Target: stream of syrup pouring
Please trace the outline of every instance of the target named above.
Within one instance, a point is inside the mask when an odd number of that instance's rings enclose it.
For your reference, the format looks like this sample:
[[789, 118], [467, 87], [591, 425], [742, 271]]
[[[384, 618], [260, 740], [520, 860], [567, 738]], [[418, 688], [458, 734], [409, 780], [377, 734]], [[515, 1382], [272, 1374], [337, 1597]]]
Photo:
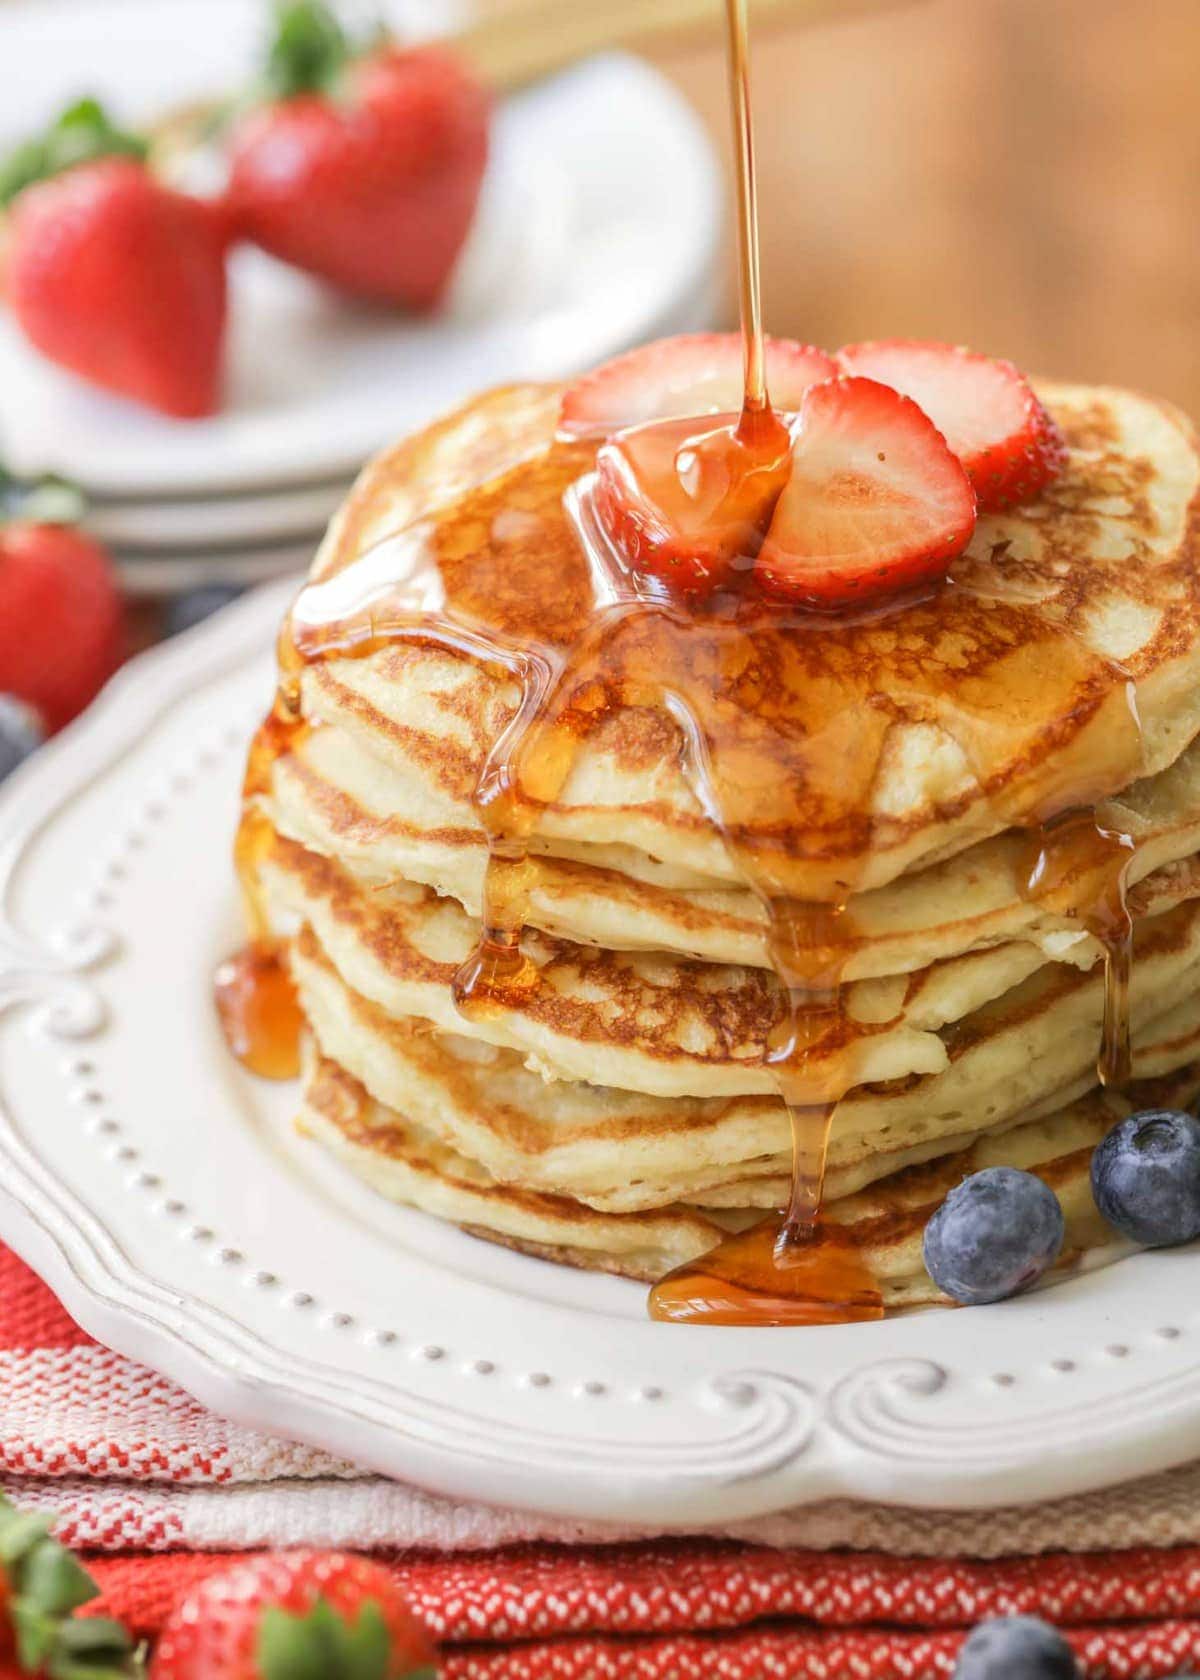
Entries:
[[[251, 942], [217, 971], [217, 1009], [230, 1047], [256, 1073], [287, 1078], [297, 1070], [302, 1016], [262, 901], [259, 870], [272, 845], [272, 827], [260, 808], [274, 762], [310, 730], [300, 706], [303, 671], [313, 661], [370, 655], [406, 640], [464, 655], [520, 697], [480, 773], [473, 804], [489, 841], [480, 943], [454, 980], [455, 1003], [467, 1017], [505, 1010], [541, 983], [537, 967], [521, 949], [533, 869], [529, 848], [541, 813], [560, 798], [582, 740], [622, 707], [667, 711], [679, 729], [683, 766], [698, 801], [767, 911], [771, 959], [784, 997], [766, 1056], [791, 1120], [793, 1167], [790, 1206], [666, 1277], [651, 1291], [650, 1313], [661, 1320], [715, 1324], [815, 1324], [882, 1317], [882, 1294], [851, 1231], [820, 1219], [829, 1128], [860, 1028], [845, 1017], [842, 978], [856, 940], [850, 901], [857, 870], [831, 875], [818, 846], [801, 863], [814, 882], [812, 899], [796, 898], [797, 859], [778, 860], [755, 832], [765, 809], [792, 835], [826, 820], [864, 863], [870, 856], [872, 794], [892, 715], [876, 701], [886, 658], [863, 625], [732, 600], [727, 610], [692, 613], [628, 570], [600, 528], [590, 487], [594, 448], [563, 442], [481, 490], [462, 522], [470, 541], [432, 515], [384, 540], [341, 572], [303, 590], [279, 636], [279, 683], [272, 711], [251, 748], [235, 857], [247, 906]], [[1099, 821], [1092, 801], [1136, 775], [1141, 735], [1123, 675], [1109, 667], [1094, 740], [1095, 788], [1042, 786], [1022, 884], [1026, 892], [1094, 934], [1106, 950], [1106, 1011], [1099, 1074], [1111, 1086], [1128, 1078], [1128, 986], [1131, 927], [1124, 890], [1133, 842], [1114, 820]], [[1019, 607], [949, 587], [943, 596], [903, 606], [913, 644], [935, 640], [947, 614], [992, 648], [997, 675], [980, 676], [972, 712], [961, 700], [944, 716], [937, 672], [906, 675], [910, 713], [940, 716], [983, 785], [992, 735], [1025, 708], [1057, 715], [1095, 680], [1096, 659]], [[727, 425], [706, 418], [687, 445], [732, 485], [757, 462], [776, 458], [788, 436], [766, 389], [758, 278], [757, 226], [744, 0], [727, 0], [731, 92], [737, 141], [740, 278], [745, 360], [745, 405]], [[536, 602], [556, 630], [532, 631], [528, 600], [551, 587], [568, 596], [582, 554], [591, 580], [578, 610]], [[1000, 827], [1022, 821], [1022, 812], [992, 802]]]
[[[779, 1217], [765, 1219], [663, 1278], [650, 1290], [650, 1316], [665, 1321], [776, 1325], [851, 1321], [883, 1317], [882, 1295], [859, 1251], [835, 1228], [821, 1223], [826, 1159], [836, 1099], [815, 1100], [804, 1074], [808, 1052], [818, 1039], [841, 1031], [843, 961], [813, 961], [816, 951], [845, 949], [845, 898], [828, 906], [778, 898], [751, 868], [747, 873], [768, 910], [772, 962], [787, 994], [788, 1007], [768, 1046], [778, 1090], [788, 1108], [792, 1143], [792, 1178], [789, 1204]], [[746, 0], [726, 0], [728, 77], [735, 150], [740, 315], [744, 358], [744, 394], [735, 443], [768, 461], [786, 449], [789, 434], [769, 401], [762, 316], [757, 186]]]

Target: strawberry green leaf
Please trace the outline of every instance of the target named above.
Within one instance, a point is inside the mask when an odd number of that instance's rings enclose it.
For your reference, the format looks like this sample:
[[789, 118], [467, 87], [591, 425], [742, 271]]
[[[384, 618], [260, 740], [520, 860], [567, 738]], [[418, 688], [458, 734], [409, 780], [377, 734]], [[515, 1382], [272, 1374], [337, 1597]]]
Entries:
[[268, 1608], [263, 1614], [257, 1642], [256, 1665], [264, 1680], [323, 1680], [329, 1671], [329, 1648], [325, 1629], [319, 1615], [322, 1606], [318, 1606], [310, 1615], [303, 1618], [291, 1615], [275, 1607]]
[[274, 98], [285, 99], [304, 93], [329, 91], [351, 54], [350, 43], [337, 17], [324, 0], [283, 0], [276, 8], [275, 34], [269, 50], [265, 72], [266, 91]]
[[0, 1504], [0, 1563], [10, 1575], [23, 1558], [37, 1545], [48, 1538], [53, 1526], [52, 1518], [20, 1512], [3, 1500]]
[[144, 1674], [144, 1665], [134, 1653], [129, 1635], [121, 1624], [112, 1619], [96, 1617], [73, 1620], [61, 1626], [56, 1646], [46, 1671], [49, 1680], [134, 1680]]
[[112, 1618], [94, 1616], [72, 1620], [62, 1626], [60, 1639], [60, 1648], [64, 1654], [78, 1658], [96, 1658], [128, 1653], [131, 1649], [130, 1636], [122, 1624]]
[[106, 156], [118, 155], [142, 159], [146, 156], [146, 144], [142, 138], [115, 125], [101, 104], [93, 98], [85, 98], [70, 106], [45, 133], [29, 138], [0, 163], [0, 207], [9, 204], [24, 188], [76, 165]]
[[46, 147], [41, 139], [33, 139], [21, 143], [0, 162], [0, 206], [6, 206], [27, 186], [42, 178], [45, 174]]
[[[389, 1680], [392, 1673], [391, 1639], [384, 1616], [376, 1604], [364, 1604], [353, 1623], [341, 1615], [322, 1598], [305, 1615], [293, 1615], [274, 1607], [263, 1612], [256, 1652], [256, 1666], [263, 1680]], [[412, 1680], [436, 1680], [436, 1670], [426, 1668], [413, 1675]]]
[[387, 1675], [391, 1640], [385, 1620], [377, 1605], [368, 1602], [362, 1608], [353, 1626], [342, 1623], [338, 1635], [339, 1655], [348, 1676]]
[[51, 1542], [44, 1542], [31, 1552], [22, 1572], [21, 1591], [23, 1597], [35, 1603], [41, 1611], [50, 1616], [64, 1616], [98, 1596], [97, 1588], [87, 1573], [66, 1550]]
[[21, 1599], [15, 1599], [8, 1606], [16, 1641], [18, 1659], [22, 1669], [32, 1673], [42, 1672], [54, 1646], [58, 1629], [57, 1621]]

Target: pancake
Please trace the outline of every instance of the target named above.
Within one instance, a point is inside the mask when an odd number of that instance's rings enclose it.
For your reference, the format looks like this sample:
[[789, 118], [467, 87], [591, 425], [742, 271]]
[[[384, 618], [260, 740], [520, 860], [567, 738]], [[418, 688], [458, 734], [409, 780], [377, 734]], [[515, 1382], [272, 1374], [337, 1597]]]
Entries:
[[[462, 1225], [476, 1235], [561, 1263], [648, 1281], [707, 1251], [729, 1231], [746, 1226], [745, 1214], [723, 1214], [677, 1205], [652, 1212], [605, 1214], [563, 1197], [503, 1185], [409, 1118], [376, 1103], [350, 1074], [313, 1053], [309, 1058], [299, 1124], [381, 1195]], [[1089, 1174], [1091, 1150], [1113, 1123], [1133, 1107], [1183, 1105], [1200, 1091], [1200, 1070], [1194, 1064], [1165, 1079], [1134, 1085], [1123, 1099], [1094, 1091], [1042, 1118], [929, 1165], [912, 1167], [865, 1193], [835, 1200], [827, 1206], [830, 1221], [850, 1229], [889, 1309], [948, 1304], [923, 1268], [921, 1246], [925, 1224], [948, 1191], [968, 1173], [1004, 1163], [1037, 1173], [1054, 1190], [1064, 1209], [1068, 1236], [1056, 1272], [1068, 1272], [1087, 1254], [1115, 1243], [1091, 1199]]]
[[[538, 833], [552, 841], [629, 848], [673, 868], [737, 885], [749, 856], [780, 892], [822, 901], [873, 888], [1057, 808], [1094, 802], [1174, 763], [1200, 728], [1200, 591], [1195, 568], [1200, 457], [1186, 421], [1155, 401], [1107, 388], [1047, 386], [1042, 392], [1071, 445], [1066, 471], [1033, 505], [982, 520], [949, 585], [931, 600], [854, 621], [825, 621], [810, 634], [764, 620], [735, 658], [711, 624], [693, 623], [685, 677], [711, 699], [709, 753], [727, 789], [750, 749], [775, 767], [774, 778], [744, 790], [732, 829], [736, 854], [700, 806], [678, 723], [662, 708], [610, 697], [579, 744], [566, 785], [539, 808]], [[342, 727], [388, 764], [411, 761], [456, 805], [469, 800], [489, 749], [513, 719], [520, 691], [497, 667], [514, 646], [572, 647], [590, 618], [594, 582], [561, 498], [591, 461], [591, 446], [554, 444], [558, 388], [515, 387], [488, 395], [386, 453], [364, 473], [318, 555], [309, 610], [323, 610], [371, 585], [385, 601], [391, 584], [436, 559], [436, 576], [419, 573], [422, 632], [365, 657], [308, 666], [301, 685], [305, 714]], [[432, 633], [435, 618], [483, 636], [494, 657], [469, 638]], [[648, 651], [634, 646], [627, 669]]]
[[[478, 1162], [497, 1181], [570, 1196], [599, 1210], [617, 1212], [662, 1208], [682, 1199], [714, 1206], [770, 1208], [787, 1201], [791, 1130], [778, 1098], [662, 1099], [579, 1083], [548, 1083], [523, 1065], [520, 1055], [406, 1018], [395, 1018], [348, 987], [307, 927], [291, 945], [290, 960], [308, 1027], [323, 1058], [344, 1068], [384, 1107], [400, 1111], [441, 1144]], [[855, 1091], [839, 1105], [833, 1120], [826, 1182], [831, 1196], [845, 1195], [916, 1162], [962, 1149], [986, 1131], [1002, 1130], [1083, 1094], [1094, 1081], [1088, 1030], [1069, 1032], [1064, 1014], [1045, 1011], [1043, 1022], [1024, 997], [957, 1049], [947, 1074]], [[1138, 1027], [1133, 1069], [1140, 1078], [1165, 1074], [1200, 1057], [1200, 995], [1194, 993]]]
[[[528, 931], [522, 947], [535, 966], [536, 984], [521, 981], [490, 996], [486, 1009], [465, 1018], [453, 1000], [453, 977], [478, 945], [482, 929], [456, 904], [408, 882], [370, 892], [335, 863], [277, 836], [261, 870], [272, 901], [309, 927], [348, 985], [394, 1016], [420, 1016], [441, 1029], [514, 1050], [547, 1078], [582, 1081], [665, 1097], [706, 1097], [775, 1092], [767, 1048], [770, 1032], [785, 1014], [785, 995], [775, 976], [763, 970], [695, 963], [659, 954], [599, 951]], [[811, 1092], [839, 1099], [855, 1086], [948, 1071], [954, 1059], [947, 1028], [959, 1045], [979, 1040], [982, 1023], [1037, 1012], [1038, 1044], [1073, 1050], [1080, 1033], [1095, 1047], [1102, 1011], [1103, 977], [1096, 965], [1083, 974], [1070, 965], [1047, 964], [1033, 945], [1014, 943], [933, 965], [916, 975], [855, 983], [845, 989], [843, 1014], [813, 1043], [804, 1071]], [[1130, 1016], [1135, 1025], [1159, 1011], [1200, 956], [1200, 903], [1192, 899], [1140, 923]]]
[[[457, 900], [473, 918], [481, 916], [487, 837], [468, 801], [452, 801], [410, 761], [385, 763], [346, 730], [329, 725], [307, 734], [273, 764], [266, 809], [277, 831], [341, 863], [357, 880], [373, 886], [404, 878]], [[1026, 887], [1035, 850], [1028, 837], [1010, 832], [984, 841], [952, 859], [852, 899], [844, 925], [848, 939], [841, 968], [846, 981], [914, 971], [949, 957], [1015, 940], [1027, 941], [1054, 960], [1093, 960], [1094, 952], [1072, 911], [1088, 891], [1075, 876], [1063, 879], [1054, 895], [1032, 896]], [[529, 925], [560, 938], [614, 950], [656, 950], [741, 966], [770, 967], [766, 911], [750, 890], [719, 885], [679, 886], [633, 873], [643, 860], [628, 848], [578, 847], [570, 857], [553, 850], [566, 843], [545, 839], [549, 852], [534, 861], [528, 911]], [[1100, 806], [1097, 822], [1132, 839], [1134, 847], [1126, 874], [1127, 887], [1153, 878], [1131, 907], [1136, 915], [1161, 902], [1164, 884], [1153, 875], [1194, 855], [1200, 844], [1200, 744], [1192, 744], [1174, 765]]]

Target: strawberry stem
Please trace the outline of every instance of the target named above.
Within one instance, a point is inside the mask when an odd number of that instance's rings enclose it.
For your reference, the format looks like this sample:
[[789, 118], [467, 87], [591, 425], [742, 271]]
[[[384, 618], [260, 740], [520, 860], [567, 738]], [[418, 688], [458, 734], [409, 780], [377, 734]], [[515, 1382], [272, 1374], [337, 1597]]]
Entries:
[[147, 143], [139, 136], [116, 125], [96, 98], [84, 98], [69, 106], [48, 130], [23, 142], [0, 163], [0, 206], [7, 206], [24, 188], [78, 164], [113, 155], [145, 159]]

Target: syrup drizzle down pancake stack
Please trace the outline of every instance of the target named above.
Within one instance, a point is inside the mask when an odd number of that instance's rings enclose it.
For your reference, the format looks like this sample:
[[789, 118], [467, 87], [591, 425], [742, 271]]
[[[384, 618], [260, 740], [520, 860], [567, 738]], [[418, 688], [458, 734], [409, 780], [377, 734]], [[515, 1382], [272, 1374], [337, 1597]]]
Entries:
[[[763, 594], [738, 563], [701, 605], [631, 563], [603, 500], [608, 443], [564, 422], [560, 388], [523, 385], [488, 394], [390, 451], [368, 468], [331, 529], [280, 637], [278, 697], [251, 751], [237, 860], [252, 918], [252, 945], [218, 977], [223, 1017], [251, 1067], [287, 1073], [294, 1025], [304, 1022], [304, 1124], [383, 1192], [532, 1253], [651, 1280], [656, 1317], [714, 1322], [826, 1323], [938, 1298], [920, 1260], [920, 1228], [947, 1189], [980, 1163], [1026, 1166], [1051, 1183], [1069, 1216], [1064, 1265], [1104, 1237], [1086, 1186], [1089, 1148], [1133, 1104], [1191, 1096], [1200, 1040], [1200, 607], [1196, 528], [1200, 459], [1189, 427], [1163, 405], [1123, 392], [1066, 385], [1039, 390], [1068, 448], [1059, 476], [1010, 511], [983, 515], [944, 578], [832, 613]], [[729, 0], [740, 154], [745, 395], [741, 412], [689, 421], [677, 454], [719, 480], [721, 518], [760, 480], [787, 475], [791, 432], [771, 408], [759, 312], [744, 18]]]

